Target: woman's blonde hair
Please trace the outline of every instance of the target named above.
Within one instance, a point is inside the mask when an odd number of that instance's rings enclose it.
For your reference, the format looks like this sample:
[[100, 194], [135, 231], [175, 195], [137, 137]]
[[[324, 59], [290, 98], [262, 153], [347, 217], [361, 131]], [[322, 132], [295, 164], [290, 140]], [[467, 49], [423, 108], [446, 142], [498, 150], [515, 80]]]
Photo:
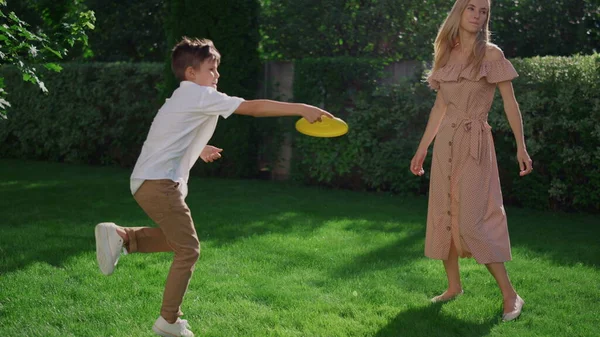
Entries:
[[[462, 15], [471, 0], [457, 0], [439, 30], [434, 45], [434, 62], [432, 72], [444, 66], [448, 61], [451, 51], [459, 41], [459, 31]], [[472, 52], [468, 59], [467, 63], [474, 65], [473, 69], [479, 69], [483, 61], [485, 54], [486, 48], [490, 40], [489, 24], [490, 18], [490, 10], [488, 7], [486, 22], [477, 34], [475, 43], [474, 43]], [[491, 2], [488, 0], [488, 4]]]

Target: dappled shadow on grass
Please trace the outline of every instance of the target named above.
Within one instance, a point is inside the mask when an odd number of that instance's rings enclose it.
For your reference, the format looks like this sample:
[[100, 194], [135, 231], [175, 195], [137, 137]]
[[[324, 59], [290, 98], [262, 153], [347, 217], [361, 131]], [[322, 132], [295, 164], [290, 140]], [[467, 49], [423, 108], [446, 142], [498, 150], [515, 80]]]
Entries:
[[[293, 233], [297, 235], [313, 235], [314, 231], [331, 222], [343, 221], [380, 226], [390, 222], [396, 222], [409, 214], [415, 216], [415, 212], [399, 198], [379, 195], [366, 195], [362, 193], [344, 191], [324, 190], [316, 188], [307, 188], [278, 183], [268, 183], [257, 181], [208, 180], [198, 179], [190, 185], [190, 194], [186, 200], [190, 208], [201, 239], [208, 240], [217, 245], [227, 244], [248, 236], [276, 233]], [[364, 230], [358, 227], [347, 226], [347, 230], [353, 231]]]
[[[600, 248], [596, 238], [600, 237], [600, 221], [598, 215], [554, 213], [515, 208], [508, 208], [508, 224], [512, 248], [525, 248], [528, 254], [533, 254], [537, 257], [549, 260], [555, 263], [568, 266], [582, 264], [596, 268], [600, 268]], [[398, 222], [376, 221], [357, 221], [347, 229], [364, 233], [373, 232], [397, 233], [403, 236], [394, 244], [373, 251], [359, 258], [365, 262], [363, 266], [383, 266], [401, 265], [413, 258], [423, 257], [426, 221], [426, 210], [409, 208], [395, 215]], [[358, 266], [350, 267], [358, 270]]]
[[512, 246], [516, 248], [522, 247], [542, 258], [548, 259], [558, 264], [570, 266], [576, 264], [582, 264], [600, 268], [600, 245], [598, 245], [598, 237], [600, 237], [600, 216], [594, 215], [555, 213], [557, 214], [524, 209], [511, 208], [507, 210], [509, 230]]
[[477, 323], [460, 320], [440, 313], [443, 304], [438, 303], [424, 307], [412, 308], [400, 313], [394, 318], [384, 327], [376, 333], [373, 337], [396, 337], [413, 336], [460, 337], [475, 337], [488, 335], [493, 326], [498, 324], [498, 319], [492, 319], [481, 323]]
[[0, 246], [3, 251], [7, 253], [4, 257], [0, 259], [0, 275], [25, 267], [31, 263], [36, 262], [42, 262], [58, 268], [62, 267], [65, 260], [82, 252], [89, 250], [89, 247], [94, 245], [93, 239], [84, 233], [65, 233], [60, 229], [35, 227], [21, 227], [17, 231], [27, 231], [32, 233], [28, 236], [32, 241], [28, 243], [21, 239], [14, 241], [9, 238], [23, 235], [14, 231], [2, 231], [2, 233], [8, 237], [0, 239]]
[[[129, 171], [109, 169], [91, 168], [51, 163], [21, 163], [12, 161], [12, 165], [0, 165], [0, 174], [7, 180], [0, 183], [0, 194], [10, 197], [0, 200], [0, 212], [4, 215], [0, 220], [0, 254], [0, 274], [16, 270], [38, 261], [61, 267], [67, 259], [82, 252], [93, 252], [95, 248], [93, 228], [98, 222], [111, 221], [123, 226], [155, 226], [135, 202], [129, 191]], [[393, 206], [393, 201], [381, 202], [386, 196], [369, 196], [366, 200], [364, 194], [342, 191], [330, 191], [257, 181], [243, 181], [193, 178], [187, 200], [191, 210], [201, 241], [210, 241], [213, 246], [227, 245], [240, 239], [260, 235], [293, 233], [297, 236], [309, 236], [332, 220], [347, 219], [370, 223], [387, 222], [402, 216], [403, 208]], [[27, 170], [21, 170], [21, 166], [27, 166]], [[373, 213], [372, 208], [381, 210]]]
[[66, 260], [81, 253], [95, 249], [93, 234], [89, 235], [89, 230], [76, 223], [61, 225], [53, 224], [49, 222], [36, 222], [8, 228], [0, 222], [0, 275], [24, 268], [33, 263], [41, 262], [58, 268], [62, 268]]
[[130, 214], [132, 218], [144, 216], [143, 212], [127, 211], [135, 204], [127, 194], [128, 179], [121, 170], [65, 165], [53, 163], [25, 162], [0, 160], [0, 196], [0, 215], [0, 274], [8, 273], [38, 262], [43, 262], [55, 267], [62, 267], [67, 260], [74, 256], [95, 250], [93, 228], [95, 224], [103, 220], [104, 216], [119, 217], [123, 214]]
[[384, 246], [357, 257], [350, 263], [341, 267], [335, 272], [335, 276], [342, 277], [349, 275], [354, 275], [366, 273], [389, 268], [395, 268], [402, 265], [411, 264], [423, 257], [423, 247], [424, 231], [418, 230], [413, 231], [408, 231], [397, 240]]
[[[201, 241], [209, 241], [216, 246], [225, 245], [250, 236], [292, 233], [297, 236], [309, 236], [329, 222], [343, 221], [350, 223], [339, 230], [356, 232], [367, 237], [373, 233], [388, 233], [399, 236], [397, 241], [360, 256], [350, 265], [342, 267], [334, 274], [360, 273], [396, 266], [422, 257], [426, 210], [426, 200], [422, 198], [403, 198], [384, 195], [299, 187], [285, 184], [243, 180], [207, 179], [192, 177], [188, 201]], [[129, 191], [129, 170], [45, 163], [0, 160], [0, 215], [0, 274], [24, 267], [35, 261], [42, 261], [59, 267], [71, 256], [84, 252], [91, 252], [95, 249], [93, 228], [97, 222], [112, 221], [124, 226], [154, 226], [133, 199]], [[593, 216], [554, 214], [516, 209], [509, 209], [509, 226], [513, 247], [521, 247], [561, 264], [569, 265], [581, 263], [600, 267], [600, 246], [595, 243], [600, 231], [597, 218]]]

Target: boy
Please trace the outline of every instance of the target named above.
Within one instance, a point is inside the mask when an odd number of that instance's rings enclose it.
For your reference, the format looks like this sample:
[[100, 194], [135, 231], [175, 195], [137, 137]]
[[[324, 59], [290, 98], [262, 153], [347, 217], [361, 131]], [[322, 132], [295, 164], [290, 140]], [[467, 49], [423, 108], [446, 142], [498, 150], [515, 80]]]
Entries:
[[219, 72], [220, 54], [210, 40], [184, 38], [172, 49], [172, 71], [180, 81], [180, 85], [157, 113], [131, 176], [130, 188], [135, 200], [159, 228], [142, 227], [134, 228], [121, 227], [111, 223], [99, 223], [95, 229], [97, 258], [101, 271], [107, 275], [111, 275], [119, 259], [120, 249], [125, 248], [128, 253], [174, 252], [174, 258], [167, 278], [160, 315], [153, 326], [153, 331], [162, 336], [193, 336], [186, 321], [179, 318], [182, 314], [180, 307], [200, 251], [200, 245], [190, 211], [185, 202], [189, 172], [199, 156], [205, 162], [211, 162], [220, 158], [222, 149], [207, 144], [215, 129], [219, 116], [226, 118], [233, 113], [257, 117], [302, 116], [312, 123], [324, 116], [332, 118], [331, 114], [316, 107], [302, 104], [277, 102], [269, 100], [246, 100], [236, 97], [231, 97], [217, 91]]

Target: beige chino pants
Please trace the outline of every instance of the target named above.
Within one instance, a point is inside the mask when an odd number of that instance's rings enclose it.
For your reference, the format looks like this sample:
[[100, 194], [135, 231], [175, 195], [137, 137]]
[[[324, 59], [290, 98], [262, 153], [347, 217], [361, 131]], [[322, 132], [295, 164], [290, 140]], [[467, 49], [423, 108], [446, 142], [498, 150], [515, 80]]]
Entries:
[[178, 188], [179, 184], [171, 180], [146, 180], [135, 194], [134, 198], [147, 215], [160, 227], [158, 228], [144, 227], [122, 228], [127, 232], [129, 239], [127, 247], [128, 252], [133, 253], [174, 252], [174, 258], [167, 277], [161, 310], [161, 315], [168, 323], [173, 323], [183, 314], [180, 308], [194, 269], [195, 264], [200, 254], [200, 244], [189, 209], [185, 202], [182, 194]]

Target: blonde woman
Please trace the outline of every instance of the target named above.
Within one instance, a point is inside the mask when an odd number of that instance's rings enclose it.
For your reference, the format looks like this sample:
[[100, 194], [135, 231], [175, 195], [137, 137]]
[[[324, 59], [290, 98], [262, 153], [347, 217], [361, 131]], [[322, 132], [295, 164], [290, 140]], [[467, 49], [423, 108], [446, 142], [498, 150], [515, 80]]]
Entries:
[[451, 300], [463, 293], [459, 272], [458, 257], [474, 257], [479, 264], [484, 264], [496, 280], [503, 296], [503, 321], [511, 321], [519, 316], [524, 303], [511, 284], [503, 262], [512, 260], [506, 215], [503, 204], [493, 139], [487, 118], [497, 86], [502, 96], [505, 112], [515, 137], [517, 146], [517, 155], [521, 177], [532, 172], [532, 162], [526, 150], [520, 111], [514, 95], [511, 80], [518, 76], [515, 70], [499, 48], [489, 42], [490, 0], [457, 0], [439, 31], [435, 43], [433, 68], [428, 78], [429, 85], [438, 92], [424, 134], [409, 167], [414, 175], [424, 175], [423, 163], [430, 145], [435, 137], [432, 162], [425, 248], [425, 256], [442, 260], [448, 278], [448, 289], [440, 295], [433, 298], [432, 302], [442, 302]]

